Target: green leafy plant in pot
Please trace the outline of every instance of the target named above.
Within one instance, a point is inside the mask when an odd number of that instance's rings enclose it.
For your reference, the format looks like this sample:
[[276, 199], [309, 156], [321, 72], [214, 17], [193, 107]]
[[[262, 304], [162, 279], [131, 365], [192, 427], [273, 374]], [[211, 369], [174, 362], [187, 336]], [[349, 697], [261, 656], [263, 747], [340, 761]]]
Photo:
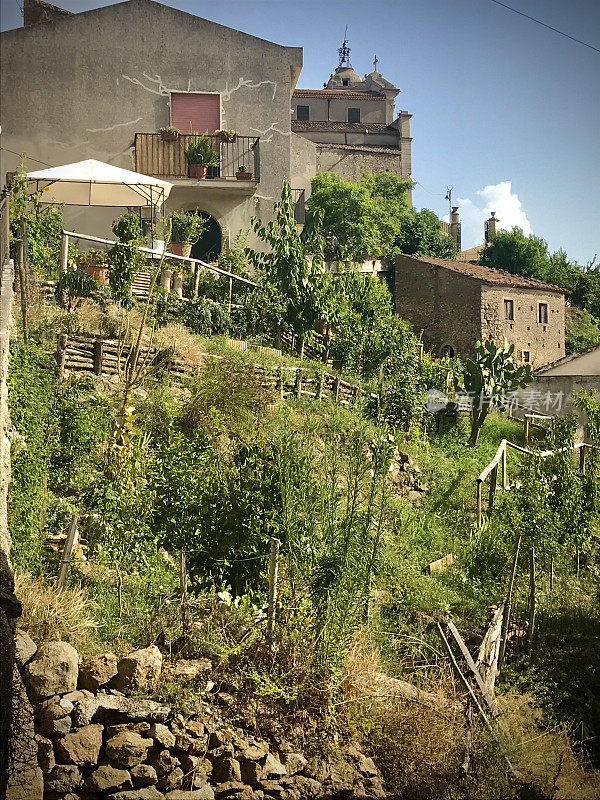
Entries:
[[185, 155], [188, 162], [188, 176], [197, 179], [205, 179], [208, 167], [213, 167], [218, 166], [220, 159], [220, 155], [213, 150], [212, 139], [206, 134], [201, 135], [195, 135], [190, 144], [185, 151]]
[[196, 213], [192, 212], [188, 213], [180, 211], [176, 211], [170, 216], [171, 224], [171, 242], [170, 247], [173, 254], [185, 257], [189, 257], [191, 252], [192, 245], [197, 242], [206, 227], [206, 223], [203, 217]]
[[108, 285], [108, 274], [109, 268], [107, 255], [103, 250], [95, 249], [79, 252], [76, 259], [78, 267], [82, 269], [88, 275], [95, 280], [104, 285]]

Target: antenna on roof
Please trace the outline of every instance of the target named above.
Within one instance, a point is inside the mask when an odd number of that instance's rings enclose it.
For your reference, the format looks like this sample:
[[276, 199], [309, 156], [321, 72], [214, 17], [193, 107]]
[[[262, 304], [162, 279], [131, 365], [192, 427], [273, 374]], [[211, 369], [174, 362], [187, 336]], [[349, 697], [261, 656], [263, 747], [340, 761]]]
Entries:
[[350, 49], [348, 44], [347, 35], [348, 26], [346, 24], [342, 47], [338, 49], [339, 57], [339, 67], [346, 67], [351, 68], [350, 59]]

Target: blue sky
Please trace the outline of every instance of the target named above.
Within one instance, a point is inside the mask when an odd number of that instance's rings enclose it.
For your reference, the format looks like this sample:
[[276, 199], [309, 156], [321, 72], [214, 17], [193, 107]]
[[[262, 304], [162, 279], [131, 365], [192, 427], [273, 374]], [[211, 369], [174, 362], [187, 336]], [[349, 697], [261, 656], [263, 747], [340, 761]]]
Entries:
[[[379, 57], [379, 71], [401, 89], [396, 106], [412, 113], [414, 204], [419, 207], [429, 207], [441, 216], [447, 212], [446, 186], [453, 185], [453, 197], [461, 206], [464, 248], [481, 242], [482, 222], [493, 208], [504, 225], [519, 224], [547, 240], [552, 251], [561, 247], [582, 264], [600, 254], [600, 54], [506, 10], [488, 0], [348, 1], [225, 0], [218, 4], [201, 0], [170, 0], [167, 4], [282, 44], [304, 47], [304, 67], [298, 86], [319, 88], [337, 65], [337, 52], [347, 23], [352, 63], [359, 75], [371, 71], [374, 53]], [[600, 4], [594, 0], [509, 0], [509, 4], [571, 35], [600, 48]], [[0, 0], [2, 29], [20, 25], [19, 0]], [[55, 4], [75, 12], [109, 4], [104, 0], [54, 0]]]

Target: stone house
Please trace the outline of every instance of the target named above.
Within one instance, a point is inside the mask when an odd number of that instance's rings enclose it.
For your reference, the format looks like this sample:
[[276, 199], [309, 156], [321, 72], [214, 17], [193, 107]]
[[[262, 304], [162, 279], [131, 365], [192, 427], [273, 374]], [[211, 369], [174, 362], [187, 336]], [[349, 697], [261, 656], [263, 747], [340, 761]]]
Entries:
[[[149, 0], [130, 0], [73, 15], [40, 0], [25, 0], [24, 27], [3, 32], [0, 38], [2, 151], [1, 175], [16, 169], [19, 159], [16, 153], [28, 152], [27, 171], [93, 158], [167, 180], [174, 185], [165, 210], [200, 210], [209, 215], [209, 228], [192, 253], [199, 258], [214, 258], [222, 247], [230, 246], [239, 230], [248, 229], [253, 215], [269, 220], [284, 179], [293, 179], [290, 100], [302, 67], [302, 48], [278, 45]], [[189, 179], [184, 151], [190, 136], [164, 143], [158, 129], [173, 123], [185, 134], [230, 129], [238, 132], [235, 143], [224, 143], [213, 137], [213, 148], [221, 152], [221, 165], [204, 180]], [[65, 217], [72, 230], [103, 236], [110, 235], [110, 223], [124, 209], [65, 208]], [[253, 174], [251, 180], [236, 180], [236, 173], [241, 165]]]
[[361, 78], [350, 65], [348, 44], [345, 40], [340, 52], [339, 64], [322, 89], [296, 88], [292, 97], [292, 131], [313, 143], [312, 149], [305, 147], [304, 158], [314, 164], [314, 171], [335, 171], [348, 180], [358, 180], [364, 172], [390, 171], [405, 179], [411, 178], [411, 159], [410, 114], [406, 111], [395, 112], [395, 99], [400, 90], [381, 75], [377, 68], [378, 61], [375, 57], [373, 71]]
[[478, 340], [492, 339], [501, 342], [506, 338], [514, 346], [517, 363], [529, 363], [535, 369], [561, 358], [565, 355], [565, 298], [563, 289], [534, 279], [521, 277], [473, 263], [426, 257], [399, 255], [395, 261], [395, 306], [397, 313], [412, 324], [417, 334], [421, 333], [425, 347], [438, 355], [471, 355]]

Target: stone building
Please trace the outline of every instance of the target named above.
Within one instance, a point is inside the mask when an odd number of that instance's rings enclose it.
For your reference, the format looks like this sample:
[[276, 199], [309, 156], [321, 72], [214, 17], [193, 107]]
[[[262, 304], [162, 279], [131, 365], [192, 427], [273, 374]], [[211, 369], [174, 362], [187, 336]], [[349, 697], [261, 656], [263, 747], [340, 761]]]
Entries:
[[540, 281], [481, 266], [475, 263], [416, 256], [399, 255], [395, 263], [395, 305], [397, 313], [412, 324], [417, 334], [421, 333], [425, 347], [438, 355], [471, 355], [478, 340], [492, 339], [501, 342], [506, 339], [515, 345], [515, 356], [518, 363], [530, 363], [534, 369], [564, 357], [565, 311], [564, 290]]
[[[253, 215], [270, 220], [274, 201], [279, 197], [283, 180], [292, 178], [290, 99], [302, 67], [302, 48], [284, 47], [149, 0], [129, 0], [73, 15], [40, 0], [25, 0], [24, 27], [3, 32], [0, 39], [2, 152], [1, 178], [18, 166], [17, 153], [28, 152], [27, 171], [92, 158], [168, 180], [173, 186], [166, 209], [199, 210], [209, 215], [210, 226], [193, 253], [199, 258], [213, 257], [243, 229], [248, 229]], [[229, 129], [239, 132], [234, 143], [223, 143], [214, 138], [213, 147], [221, 152], [221, 165], [204, 180], [189, 179], [184, 151], [190, 137], [181, 136], [176, 142], [164, 142], [158, 130], [174, 122], [184, 134]], [[80, 233], [110, 235], [110, 223], [123, 209], [65, 209], [67, 224]], [[251, 180], [236, 180], [240, 165], [253, 174]]]
[[383, 77], [377, 68], [378, 61], [375, 57], [373, 71], [361, 78], [350, 65], [350, 50], [346, 39], [339, 51], [340, 57], [339, 64], [322, 89], [295, 88], [292, 98], [292, 132], [314, 143], [314, 148], [306, 149], [304, 158], [310, 158], [315, 166], [315, 171], [335, 171], [348, 180], [358, 180], [364, 172], [388, 170], [407, 180], [411, 178], [411, 157], [410, 114], [406, 111], [395, 112], [395, 100], [400, 90]]

